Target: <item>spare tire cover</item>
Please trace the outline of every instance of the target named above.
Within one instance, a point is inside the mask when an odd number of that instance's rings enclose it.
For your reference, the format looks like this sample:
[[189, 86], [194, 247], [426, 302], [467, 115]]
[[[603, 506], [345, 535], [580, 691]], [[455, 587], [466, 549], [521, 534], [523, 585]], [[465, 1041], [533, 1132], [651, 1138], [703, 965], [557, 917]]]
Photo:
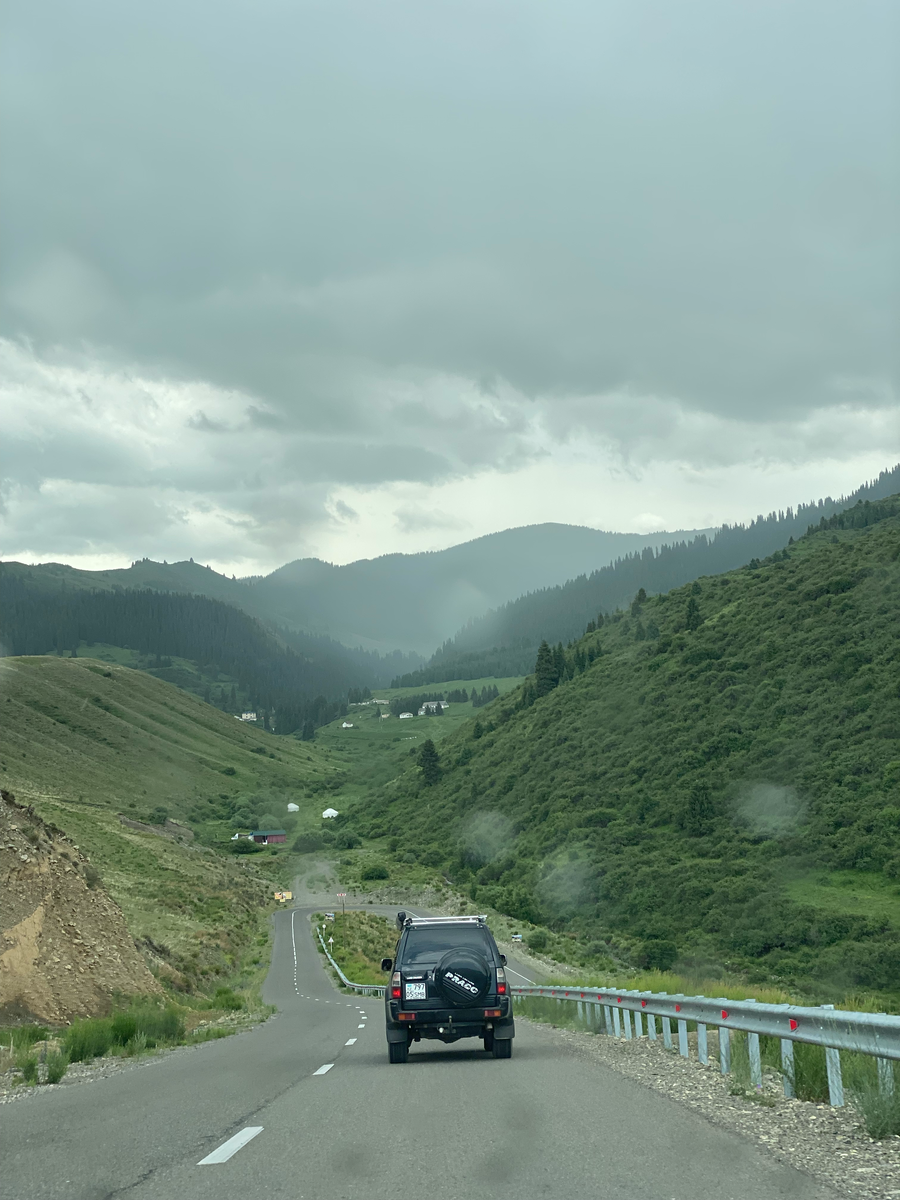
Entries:
[[435, 970], [434, 977], [436, 987], [450, 1006], [461, 1007], [474, 1005], [483, 1000], [491, 985], [491, 969], [485, 957], [477, 951], [465, 948], [447, 950]]

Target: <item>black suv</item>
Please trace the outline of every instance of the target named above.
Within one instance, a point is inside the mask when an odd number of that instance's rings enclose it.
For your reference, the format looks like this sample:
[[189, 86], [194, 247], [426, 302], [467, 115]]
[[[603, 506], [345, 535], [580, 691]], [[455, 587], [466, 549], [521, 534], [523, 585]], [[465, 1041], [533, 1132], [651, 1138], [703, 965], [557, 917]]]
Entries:
[[410, 1045], [424, 1037], [450, 1043], [464, 1037], [482, 1037], [485, 1050], [497, 1058], [511, 1058], [514, 1031], [512, 1007], [504, 969], [507, 960], [498, 949], [484, 917], [418, 918], [399, 912], [396, 921], [401, 932], [394, 959], [382, 959], [382, 970], [393, 972], [385, 993], [386, 1030], [390, 1063], [406, 1063]]

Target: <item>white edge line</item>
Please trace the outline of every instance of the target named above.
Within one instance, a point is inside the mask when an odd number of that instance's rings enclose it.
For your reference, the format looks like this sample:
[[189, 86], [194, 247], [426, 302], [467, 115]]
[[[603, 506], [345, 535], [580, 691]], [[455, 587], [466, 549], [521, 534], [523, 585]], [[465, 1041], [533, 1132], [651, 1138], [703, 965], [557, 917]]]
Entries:
[[331, 1070], [335, 1063], [330, 1063], [322, 1066], [313, 1073], [314, 1076], [320, 1076], [324, 1075]]
[[218, 1164], [226, 1162], [246, 1144], [263, 1131], [263, 1127], [247, 1127], [229, 1139], [199, 1162], [197, 1165], [207, 1165]]
[[533, 980], [529, 979], [520, 973], [507, 966], [505, 969], [508, 974], [512, 974], [525, 981], [526, 983], [533, 984], [534, 982]]

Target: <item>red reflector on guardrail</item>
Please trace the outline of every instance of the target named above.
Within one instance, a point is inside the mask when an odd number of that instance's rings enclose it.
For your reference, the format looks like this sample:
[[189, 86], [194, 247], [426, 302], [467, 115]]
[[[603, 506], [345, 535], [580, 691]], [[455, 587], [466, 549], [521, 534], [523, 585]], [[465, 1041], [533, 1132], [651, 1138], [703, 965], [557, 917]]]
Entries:
[[645, 1007], [646, 1007], [646, 1000], [642, 1000], [641, 1003], [642, 1008]]
[[729, 1015], [727, 1011], [723, 1009], [721, 1012], [721, 1015], [723, 1019], [727, 1020]]
[[617, 999], [617, 1003], [620, 1004], [621, 1004], [621, 997], [618, 997]]
[[798, 1023], [795, 1019], [791, 1018], [789, 1021], [790, 1030], [795, 1031], [798, 1027]]
[[676, 1012], [680, 1012], [681, 1010], [681, 1005], [676, 1003], [675, 1008]]

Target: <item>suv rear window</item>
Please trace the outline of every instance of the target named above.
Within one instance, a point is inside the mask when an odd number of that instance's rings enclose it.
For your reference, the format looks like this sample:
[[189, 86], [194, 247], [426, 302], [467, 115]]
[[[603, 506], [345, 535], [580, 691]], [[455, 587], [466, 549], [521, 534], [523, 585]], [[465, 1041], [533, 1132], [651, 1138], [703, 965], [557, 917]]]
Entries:
[[442, 956], [448, 950], [461, 947], [477, 950], [493, 959], [491, 943], [485, 931], [480, 927], [460, 925], [454, 926], [412, 928], [408, 931], [402, 955], [402, 963], [407, 964], [431, 961]]

